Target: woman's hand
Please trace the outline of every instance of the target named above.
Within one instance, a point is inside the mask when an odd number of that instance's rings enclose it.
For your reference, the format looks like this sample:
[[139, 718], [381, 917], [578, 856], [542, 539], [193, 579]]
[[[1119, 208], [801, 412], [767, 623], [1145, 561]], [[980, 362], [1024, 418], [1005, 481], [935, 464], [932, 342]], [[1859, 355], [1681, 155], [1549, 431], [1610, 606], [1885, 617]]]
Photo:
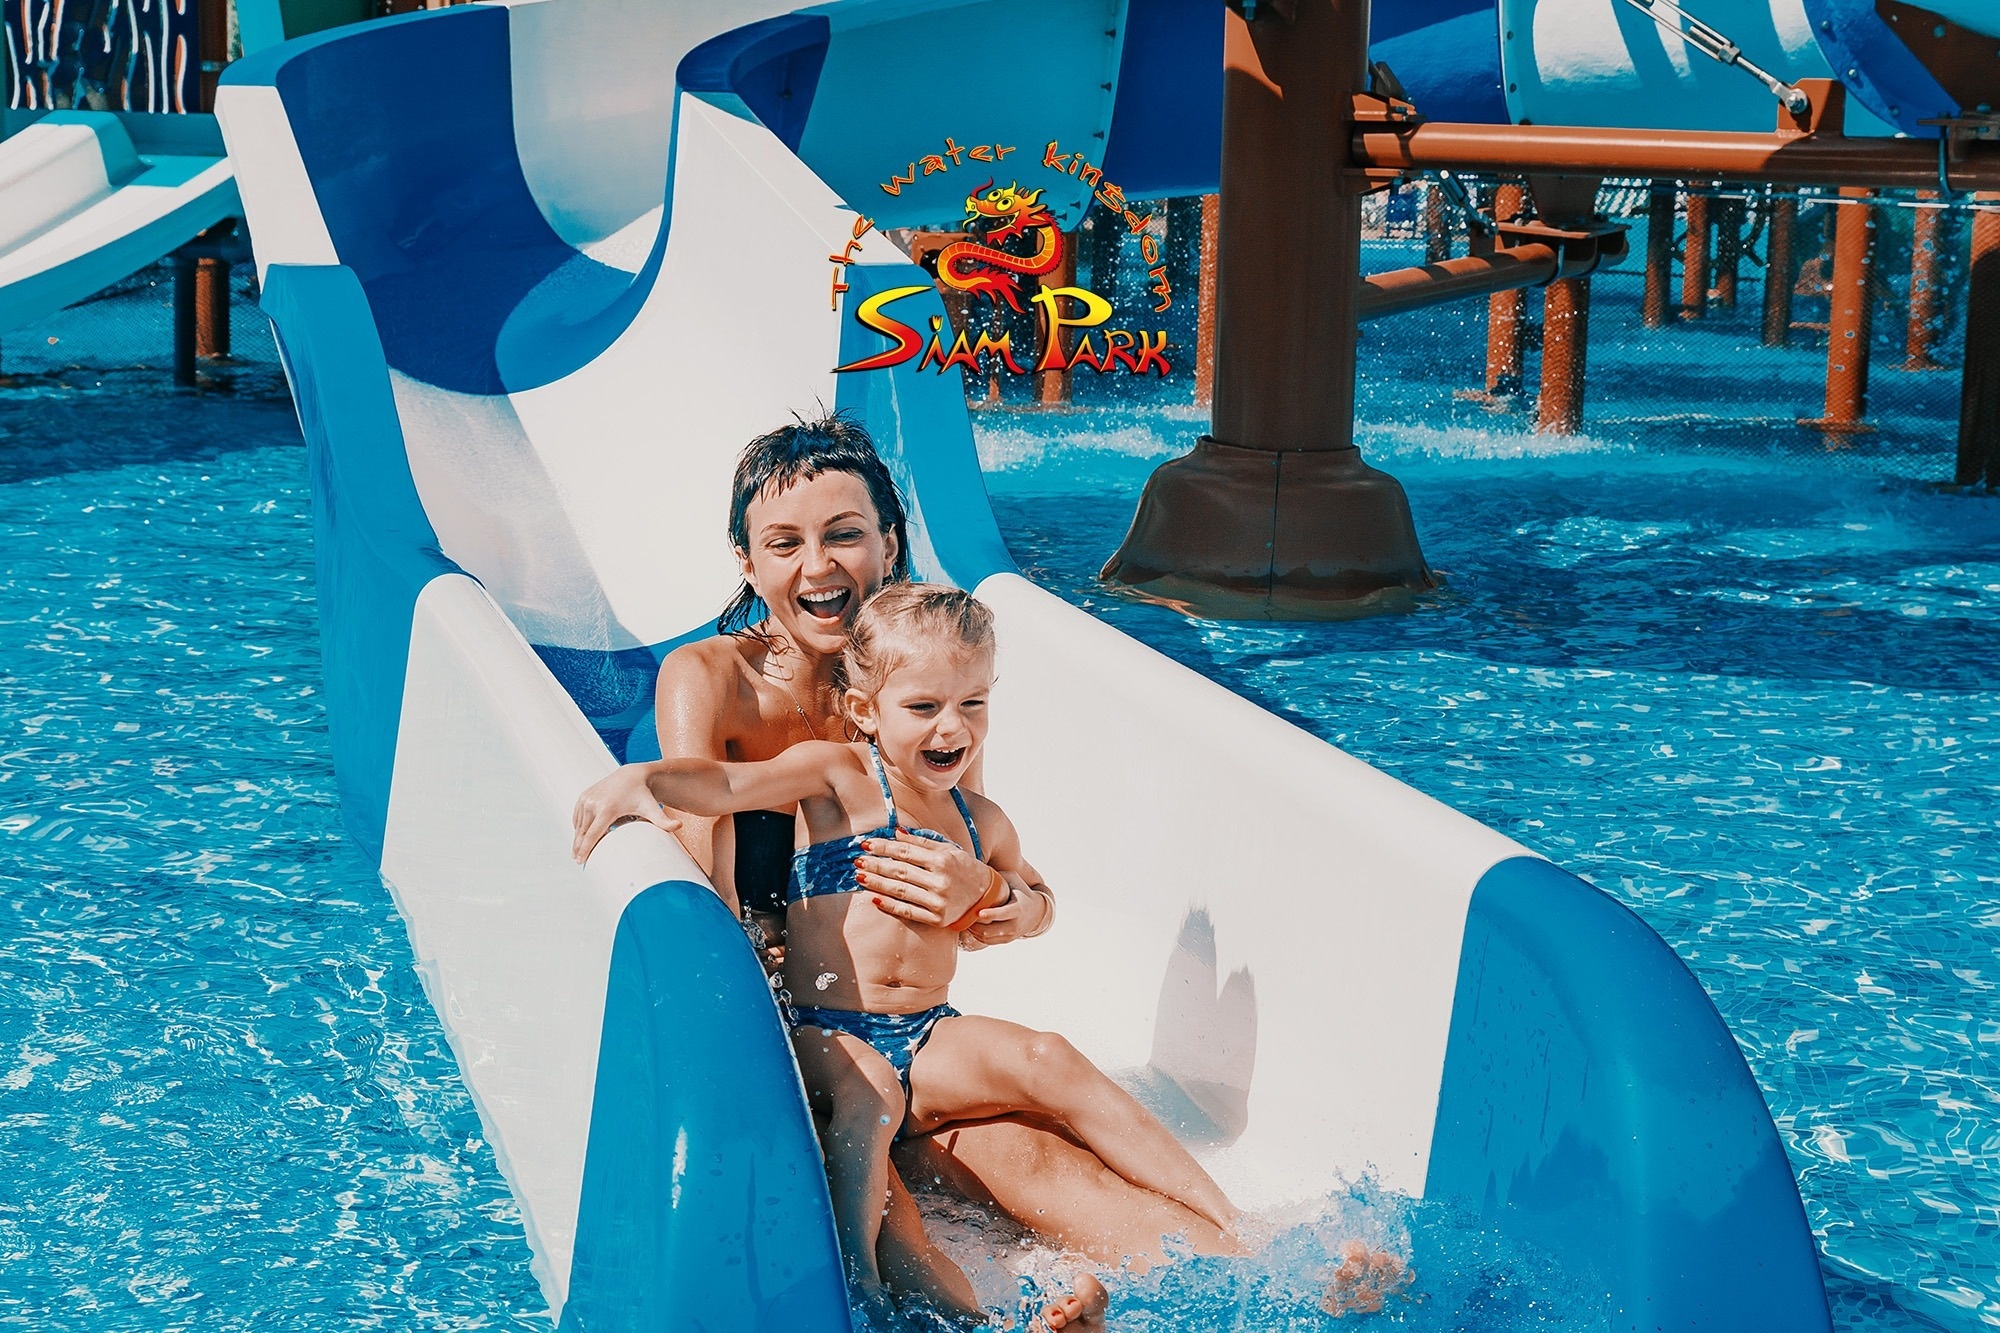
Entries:
[[895, 840], [871, 839], [864, 845], [868, 854], [856, 862], [858, 884], [876, 896], [876, 906], [892, 915], [918, 924], [939, 926], [962, 919], [991, 890], [993, 870], [961, 846], [920, 839], [900, 830]]
[[577, 863], [584, 864], [599, 841], [615, 825], [633, 819], [643, 819], [671, 834], [680, 827], [680, 821], [668, 813], [653, 794], [648, 784], [649, 765], [628, 763], [583, 791], [573, 811], [574, 836], [572, 854]]

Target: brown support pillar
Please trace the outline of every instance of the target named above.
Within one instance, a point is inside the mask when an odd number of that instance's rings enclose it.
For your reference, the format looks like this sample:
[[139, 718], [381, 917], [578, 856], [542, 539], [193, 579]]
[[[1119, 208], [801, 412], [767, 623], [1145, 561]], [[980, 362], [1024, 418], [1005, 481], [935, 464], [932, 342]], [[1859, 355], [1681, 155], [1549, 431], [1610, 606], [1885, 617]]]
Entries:
[[1660, 328], [1668, 324], [1669, 292], [1671, 281], [1673, 244], [1677, 204], [1674, 182], [1655, 180], [1649, 192], [1646, 262], [1642, 303], [1642, 321], [1646, 328]]
[[1452, 240], [1449, 216], [1444, 207], [1443, 188], [1434, 180], [1424, 184], [1426, 249], [1425, 263], [1439, 263], [1451, 258]]
[[[1872, 430], [1865, 422], [1872, 306], [1870, 288], [1875, 232], [1874, 208], [1862, 201], [1837, 205], [1835, 224], [1835, 251], [1830, 293], [1829, 335], [1824, 416], [1799, 423], [1834, 434], [1851, 434]], [[1844, 200], [1864, 201], [1873, 197], [1872, 189], [1844, 187], [1839, 192]]]
[[[1682, 319], [1697, 320], [1705, 317], [1711, 279], [1710, 240], [1711, 209], [1709, 198], [1689, 192], [1685, 206], [1686, 228], [1683, 252]], [[1705, 183], [1689, 182], [1690, 190], [1703, 187]]]
[[2000, 486], [2000, 213], [1992, 210], [2000, 204], [2000, 192], [1982, 192], [1974, 198], [1987, 206], [1973, 216], [1956, 478], [1959, 485]]
[[1716, 245], [1714, 275], [1714, 293], [1717, 306], [1731, 311], [1736, 307], [1742, 250], [1742, 230], [1745, 217], [1745, 208], [1742, 199], [1718, 199], [1712, 212], [1716, 223]]
[[[1489, 300], [1485, 390], [1489, 400], [1496, 405], [1519, 394], [1524, 386], [1523, 369], [1524, 327], [1527, 298], [1526, 291], [1516, 289], [1493, 294]], [[1495, 190], [1493, 208], [1496, 222], [1511, 222], [1522, 216], [1526, 191], [1518, 184], [1502, 184]]]
[[[1059, 345], [1057, 360], [1064, 368], [1041, 371], [1036, 374], [1037, 402], [1043, 406], [1067, 405], [1071, 395], [1071, 371], [1067, 364], [1075, 349], [1075, 339], [1066, 328], [1056, 333]], [[1080, 228], [1064, 234], [1062, 254], [1056, 267], [1040, 281], [1043, 288], [1076, 286], [1076, 252], [1084, 234]], [[1038, 320], [1036, 358], [1038, 365], [1047, 352], [1048, 320]]]
[[1558, 280], [1545, 288], [1543, 336], [1537, 430], [1544, 434], [1573, 435], [1582, 425], [1590, 289], [1587, 277]]
[[213, 112], [216, 90], [223, 67], [227, 62], [229, 0], [198, 0], [197, 19], [197, 44], [200, 63], [199, 80], [199, 111]]
[[197, 261], [194, 277], [194, 288], [197, 356], [211, 358], [229, 356], [231, 343], [231, 315], [229, 289], [231, 266], [227, 260], [204, 258]]
[[1201, 237], [1199, 263], [1197, 346], [1195, 372], [1195, 401], [1197, 406], [1209, 407], [1213, 399], [1216, 284], [1220, 199], [1216, 193], [1202, 196]]
[[1366, 87], [1368, 0], [1294, 0], [1257, 5], [1255, 21], [1225, 14], [1222, 176], [1212, 434], [1150, 477], [1131, 529], [1102, 575], [1154, 599], [1213, 616], [1338, 618], [1406, 605], [1411, 591], [1432, 586], [1401, 484], [1361, 462], [1353, 437], [1360, 260], [1360, 198], [1350, 177], [1353, 97]]
[[1791, 196], [1775, 196], [1768, 199], [1767, 252], [1764, 281], [1762, 343], [1770, 348], [1787, 346], [1793, 317], [1793, 301], [1798, 273], [1796, 252], [1797, 202]]
[[[1906, 340], [1906, 359], [1902, 368], [1907, 371], [1928, 371], [1942, 368], [1932, 355], [1940, 324], [1939, 266], [1944, 216], [1942, 209], [1919, 207], [1914, 212], [1908, 322]], [[1931, 191], [1918, 191], [1919, 201], [1935, 201], [1938, 193]]]

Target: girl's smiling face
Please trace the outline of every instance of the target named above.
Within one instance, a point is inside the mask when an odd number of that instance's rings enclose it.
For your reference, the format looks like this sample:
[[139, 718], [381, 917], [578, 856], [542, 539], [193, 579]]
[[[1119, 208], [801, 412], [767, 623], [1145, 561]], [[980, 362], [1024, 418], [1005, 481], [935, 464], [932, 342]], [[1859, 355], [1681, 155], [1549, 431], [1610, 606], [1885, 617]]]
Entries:
[[803, 651], [823, 657], [840, 654], [858, 608], [891, 575], [898, 553], [894, 534], [885, 532], [864, 480], [850, 472], [826, 471], [774, 493], [767, 489], [750, 502], [745, 515], [750, 546], [738, 552], [742, 573], [788, 639]]
[[988, 699], [994, 679], [994, 655], [990, 648], [973, 649], [937, 647], [918, 651], [891, 669], [873, 696], [850, 688], [847, 709], [857, 725], [874, 738], [887, 765], [912, 788], [940, 793], [956, 786], [984, 744], [989, 724]]

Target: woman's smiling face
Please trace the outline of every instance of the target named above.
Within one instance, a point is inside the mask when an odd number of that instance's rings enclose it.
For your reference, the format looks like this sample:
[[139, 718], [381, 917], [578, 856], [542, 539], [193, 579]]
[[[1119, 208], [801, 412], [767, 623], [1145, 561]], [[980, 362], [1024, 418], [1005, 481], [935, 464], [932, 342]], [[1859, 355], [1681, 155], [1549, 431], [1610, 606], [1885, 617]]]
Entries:
[[892, 572], [898, 553], [893, 533], [885, 533], [865, 482], [851, 472], [825, 471], [780, 491], [763, 490], [750, 503], [745, 514], [750, 546], [738, 553], [744, 576], [789, 640], [802, 650], [825, 658], [843, 651], [855, 612]]

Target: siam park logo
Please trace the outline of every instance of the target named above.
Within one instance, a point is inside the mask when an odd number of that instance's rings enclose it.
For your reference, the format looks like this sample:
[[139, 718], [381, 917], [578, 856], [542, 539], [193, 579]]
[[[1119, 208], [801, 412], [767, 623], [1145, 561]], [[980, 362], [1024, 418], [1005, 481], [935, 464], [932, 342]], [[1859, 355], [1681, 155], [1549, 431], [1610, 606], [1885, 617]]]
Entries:
[[[1107, 297], [1079, 284], [1044, 281], [1062, 270], [1070, 242], [1044, 198], [1046, 188], [1025, 188], [1018, 178], [1002, 186], [991, 176], [965, 196], [960, 232], [934, 253], [936, 284], [890, 287], [861, 300], [852, 312], [857, 323], [890, 341], [886, 349], [835, 368], [837, 373], [885, 369], [916, 360], [918, 370], [960, 368], [976, 374], [1001, 371], [1022, 375], [1087, 366], [1098, 373], [1169, 374], [1166, 331], [1109, 327], [1115, 310]], [[1053, 140], [1046, 147], [1042, 167], [1081, 179], [1101, 208], [1092, 226], [1125, 225], [1139, 235], [1159, 313], [1171, 306], [1171, 290], [1150, 213], [1141, 215], [1082, 153], [1062, 154]], [[922, 157], [879, 187], [893, 197], [921, 176], [947, 170], [966, 159], [997, 163], [1015, 148], [996, 144], [963, 148], [947, 138], [945, 153]], [[952, 298], [967, 315], [957, 330], [931, 315], [927, 333], [897, 315], [897, 303], [933, 290]], [[835, 266], [832, 300], [849, 288], [841, 276], [873, 221], [862, 217], [842, 253], [828, 257]], [[1034, 313], [1036, 352], [1017, 348], [1000, 307], [1018, 314]], [[987, 328], [971, 330], [980, 301], [991, 318]]]

